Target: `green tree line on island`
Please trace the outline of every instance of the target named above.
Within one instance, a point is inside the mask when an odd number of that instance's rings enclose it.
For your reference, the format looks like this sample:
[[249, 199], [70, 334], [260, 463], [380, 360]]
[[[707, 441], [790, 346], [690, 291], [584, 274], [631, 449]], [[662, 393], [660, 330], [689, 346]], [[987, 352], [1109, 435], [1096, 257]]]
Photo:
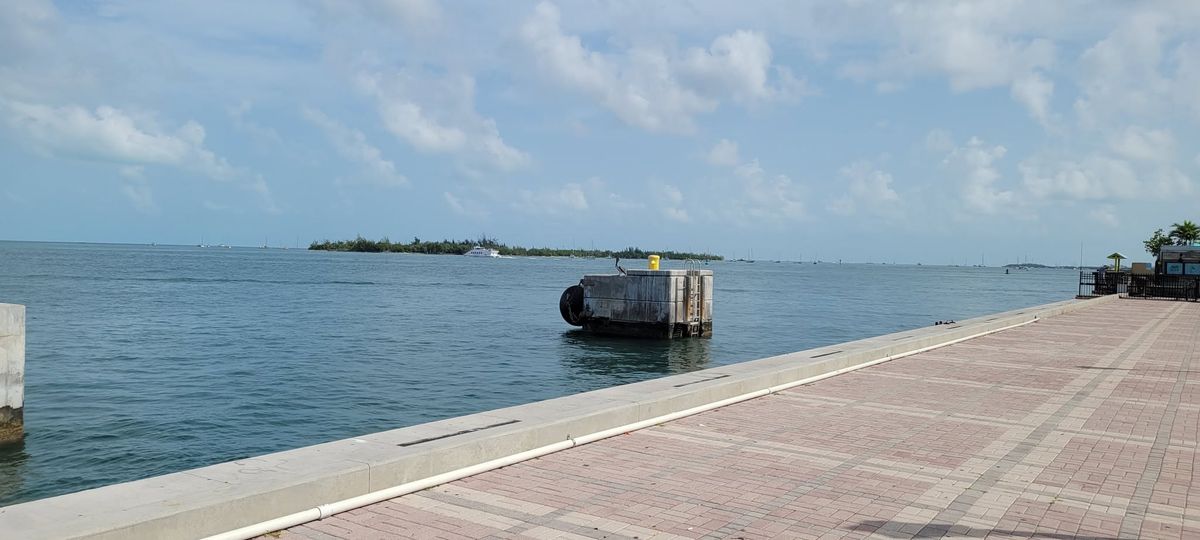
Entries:
[[387, 252], [404, 253], [463, 255], [477, 245], [498, 250], [502, 256], [558, 256], [562, 257], [571, 256], [582, 257], [644, 259], [649, 255], [656, 254], [668, 259], [681, 260], [689, 259], [700, 260], [723, 260], [722, 256], [709, 254], [671, 251], [650, 251], [631, 246], [621, 251], [586, 249], [533, 248], [506, 245], [494, 238], [482, 237], [475, 240], [456, 240], [424, 241], [416, 237], [410, 242], [392, 242], [386, 237], [374, 242], [359, 236], [352, 240], [330, 241], [331, 240], [314, 241], [309, 245], [309, 250], [379, 253]]
[[1190, 246], [1200, 239], [1200, 226], [1189, 220], [1185, 220], [1181, 223], [1174, 223], [1171, 230], [1165, 234], [1163, 229], [1157, 229], [1148, 240], [1143, 242], [1146, 251], [1156, 257], [1160, 254], [1162, 247], [1172, 245], [1181, 245]]

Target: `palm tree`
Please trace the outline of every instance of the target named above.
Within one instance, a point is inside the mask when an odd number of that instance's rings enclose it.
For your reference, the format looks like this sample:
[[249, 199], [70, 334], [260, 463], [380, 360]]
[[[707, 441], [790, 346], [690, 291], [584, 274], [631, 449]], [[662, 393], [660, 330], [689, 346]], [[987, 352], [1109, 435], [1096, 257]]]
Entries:
[[1172, 225], [1172, 229], [1168, 236], [1175, 240], [1176, 245], [1192, 245], [1196, 240], [1200, 239], [1200, 226], [1188, 220], [1186, 220], [1181, 223], [1176, 223]]

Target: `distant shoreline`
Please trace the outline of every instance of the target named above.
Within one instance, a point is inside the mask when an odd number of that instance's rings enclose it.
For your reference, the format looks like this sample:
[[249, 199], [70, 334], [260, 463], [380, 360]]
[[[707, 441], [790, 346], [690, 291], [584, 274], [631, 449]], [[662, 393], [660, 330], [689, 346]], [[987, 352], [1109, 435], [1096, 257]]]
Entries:
[[412, 242], [392, 242], [386, 238], [376, 241], [359, 237], [353, 240], [312, 242], [307, 249], [317, 251], [327, 251], [381, 253], [385, 252], [445, 255], [463, 255], [476, 246], [494, 249], [502, 256], [539, 257], [565, 257], [646, 259], [651, 254], [658, 255], [666, 259], [680, 260], [717, 261], [724, 260], [723, 256], [704, 253], [681, 252], [668, 250], [660, 251], [643, 250], [636, 247], [630, 247], [620, 251], [587, 249], [529, 248], [518, 246], [511, 246], [501, 243], [495, 239], [463, 240], [422, 241], [415, 237]]

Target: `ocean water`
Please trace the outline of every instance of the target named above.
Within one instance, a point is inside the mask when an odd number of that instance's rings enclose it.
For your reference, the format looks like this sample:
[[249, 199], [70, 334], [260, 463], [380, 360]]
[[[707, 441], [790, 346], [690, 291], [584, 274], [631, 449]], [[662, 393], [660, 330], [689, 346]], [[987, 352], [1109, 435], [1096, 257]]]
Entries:
[[705, 267], [715, 271], [714, 338], [665, 342], [594, 337], [580, 334], [560, 319], [557, 304], [560, 293], [586, 273], [612, 272], [612, 260], [572, 259], [479, 259], [455, 256], [308, 252], [301, 250], [0, 242], [0, 301], [27, 305], [26, 439], [23, 445], [0, 450], [0, 506], [398, 427], [804, 349], [1069, 298], [1075, 294], [1077, 274], [1069, 270], [1018, 270], [1006, 276], [1001, 268], [848, 264], [718, 262]]

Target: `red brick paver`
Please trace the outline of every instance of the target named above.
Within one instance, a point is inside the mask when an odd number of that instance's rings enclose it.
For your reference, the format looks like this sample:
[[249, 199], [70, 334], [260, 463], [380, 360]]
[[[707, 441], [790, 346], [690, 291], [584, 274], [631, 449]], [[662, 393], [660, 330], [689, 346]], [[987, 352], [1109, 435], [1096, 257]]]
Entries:
[[1200, 304], [1121, 300], [871, 367], [786, 391], [521, 463], [283, 531], [281, 538], [858, 538], [872, 536], [888, 538], [1200, 538], [1200, 491], [1194, 482], [1200, 412], [1200, 369]]

